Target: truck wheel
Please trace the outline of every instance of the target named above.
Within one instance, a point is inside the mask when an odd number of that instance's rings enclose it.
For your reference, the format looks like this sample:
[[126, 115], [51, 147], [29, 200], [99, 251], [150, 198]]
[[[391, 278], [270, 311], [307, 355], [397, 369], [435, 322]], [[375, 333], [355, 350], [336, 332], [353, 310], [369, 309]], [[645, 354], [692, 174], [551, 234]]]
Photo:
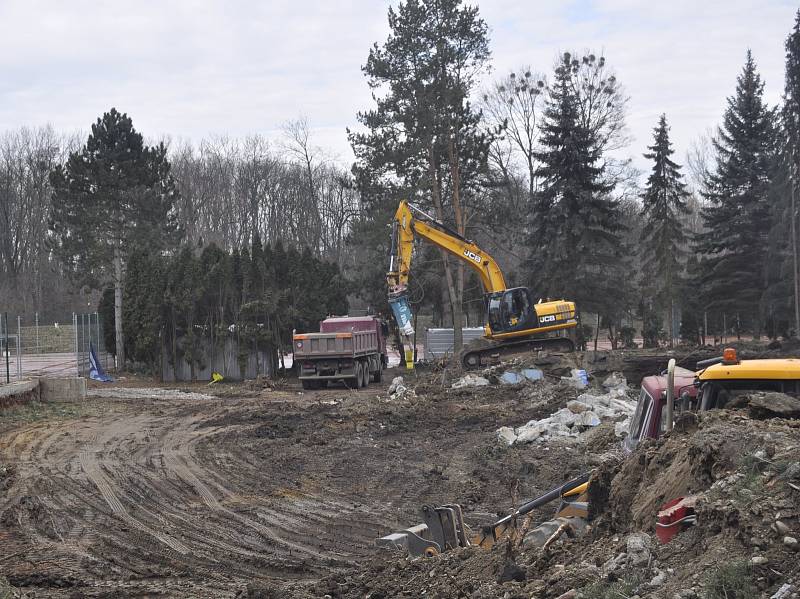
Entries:
[[300, 381], [304, 390], [313, 390], [318, 388], [317, 383], [317, 381], [313, 380], [304, 379]]
[[369, 369], [369, 364], [368, 362], [364, 362], [363, 367], [363, 385], [361, 385], [365, 388], [369, 385], [370, 379], [371, 377]]
[[363, 380], [363, 367], [361, 363], [357, 363], [355, 369], [356, 376], [355, 383], [355, 388], [360, 389], [364, 387]]
[[373, 382], [380, 383], [382, 380], [382, 366], [379, 362], [378, 368], [373, 374]]

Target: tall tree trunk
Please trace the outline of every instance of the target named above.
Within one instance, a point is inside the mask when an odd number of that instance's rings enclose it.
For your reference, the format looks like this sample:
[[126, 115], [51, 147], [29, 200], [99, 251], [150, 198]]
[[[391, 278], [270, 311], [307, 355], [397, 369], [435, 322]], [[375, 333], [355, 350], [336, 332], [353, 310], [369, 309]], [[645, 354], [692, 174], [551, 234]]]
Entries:
[[[463, 342], [461, 327], [462, 321], [461, 307], [459, 300], [455, 281], [449, 261], [449, 256], [445, 250], [440, 249], [440, 253], [442, 257], [449, 300], [451, 309], [454, 332], [454, 353], [460, 352]], [[433, 141], [431, 141], [429, 147], [429, 171], [431, 179], [432, 193], [432, 198], [436, 212], [437, 217], [440, 221], [444, 220], [443, 208], [441, 199], [439, 183], [435, 157]]]
[[[461, 236], [465, 236], [465, 220], [460, 199], [460, 174], [457, 147], [455, 139], [452, 135], [448, 142], [448, 151], [451, 174], [452, 196], [456, 229]], [[453, 309], [454, 335], [454, 349], [457, 353], [463, 346], [463, 325], [464, 321], [463, 306], [464, 274], [464, 264], [461, 260], [457, 265], [456, 282], [456, 296]]]
[[115, 320], [116, 351], [117, 365], [118, 369], [123, 370], [125, 363], [125, 353], [124, 348], [122, 312], [123, 294], [123, 276], [124, 276], [121, 250], [118, 245], [114, 250], [114, 256], [113, 260], [114, 264]]
[[600, 314], [598, 313], [597, 315], [595, 331], [594, 344], [594, 351], [596, 352], [598, 349], [598, 341], [601, 322]]
[[793, 257], [793, 276], [794, 298], [795, 325], [794, 336], [800, 338], [800, 276], [798, 272], [798, 250], [797, 227], [796, 196], [795, 179], [793, 175], [790, 179], [791, 191], [791, 230]]

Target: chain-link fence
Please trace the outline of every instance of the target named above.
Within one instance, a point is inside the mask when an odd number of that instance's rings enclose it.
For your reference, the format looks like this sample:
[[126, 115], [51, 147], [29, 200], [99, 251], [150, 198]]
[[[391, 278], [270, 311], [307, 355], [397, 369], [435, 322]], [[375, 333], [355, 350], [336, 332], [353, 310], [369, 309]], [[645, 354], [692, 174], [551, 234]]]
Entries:
[[103, 332], [103, 328], [97, 313], [75, 314], [66, 317], [66, 322], [40, 323], [37, 315], [27, 317], [0, 313], [0, 382], [8, 382], [34, 376], [88, 376], [90, 368], [90, 351], [94, 350], [99, 364], [108, 371], [114, 369], [114, 358], [107, 352]]

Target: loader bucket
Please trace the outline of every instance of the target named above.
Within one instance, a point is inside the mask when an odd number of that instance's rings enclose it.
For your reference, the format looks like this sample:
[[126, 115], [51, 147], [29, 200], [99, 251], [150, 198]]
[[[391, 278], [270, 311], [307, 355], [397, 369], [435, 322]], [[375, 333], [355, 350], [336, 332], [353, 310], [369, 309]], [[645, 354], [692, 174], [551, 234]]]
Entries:
[[461, 507], [457, 504], [448, 504], [440, 506], [424, 506], [421, 511], [424, 523], [376, 539], [376, 546], [386, 548], [406, 551], [413, 556], [434, 556], [442, 552], [459, 547], [476, 546], [489, 549], [506, 536], [511, 528], [516, 527], [518, 519], [535, 509], [559, 498], [559, 505], [556, 511], [556, 518], [575, 518], [586, 519], [588, 515], [588, 490], [591, 473], [585, 473], [556, 487], [516, 508], [513, 512], [490, 525], [483, 527], [477, 534], [470, 536], [464, 521]]
[[421, 513], [424, 522], [404, 530], [376, 539], [376, 546], [391, 549], [406, 551], [412, 556], [416, 557], [421, 556], [432, 557], [444, 551], [470, 545], [460, 505], [454, 504], [448, 504], [441, 506], [423, 506]]

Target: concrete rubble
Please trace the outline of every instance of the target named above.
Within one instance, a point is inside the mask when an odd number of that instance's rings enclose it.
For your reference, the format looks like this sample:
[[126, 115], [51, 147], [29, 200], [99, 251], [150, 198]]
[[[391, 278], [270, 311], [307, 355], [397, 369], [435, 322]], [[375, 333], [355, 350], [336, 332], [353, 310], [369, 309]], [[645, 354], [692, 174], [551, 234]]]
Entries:
[[416, 395], [415, 391], [406, 386], [402, 376], [397, 376], [392, 379], [392, 382], [387, 390], [389, 395], [392, 400], [399, 400], [408, 399]]
[[490, 383], [488, 379], [481, 376], [469, 373], [452, 383], [451, 388], [453, 389], [457, 389], [469, 387], [473, 387], [488, 386]]
[[507, 445], [527, 443], [554, 438], [576, 439], [586, 430], [597, 426], [604, 421], [615, 422], [615, 433], [621, 437], [629, 428], [630, 419], [635, 411], [636, 401], [628, 397], [626, 380], [620, 373], [612, 373], [602, 384], [603, 393], [587, 392], [568, 402], [566, 407], [560, 409], [546, 418], [531, 421], [515, 429], [508, 427], [502, 427], [497, 431], [498, 439]]

